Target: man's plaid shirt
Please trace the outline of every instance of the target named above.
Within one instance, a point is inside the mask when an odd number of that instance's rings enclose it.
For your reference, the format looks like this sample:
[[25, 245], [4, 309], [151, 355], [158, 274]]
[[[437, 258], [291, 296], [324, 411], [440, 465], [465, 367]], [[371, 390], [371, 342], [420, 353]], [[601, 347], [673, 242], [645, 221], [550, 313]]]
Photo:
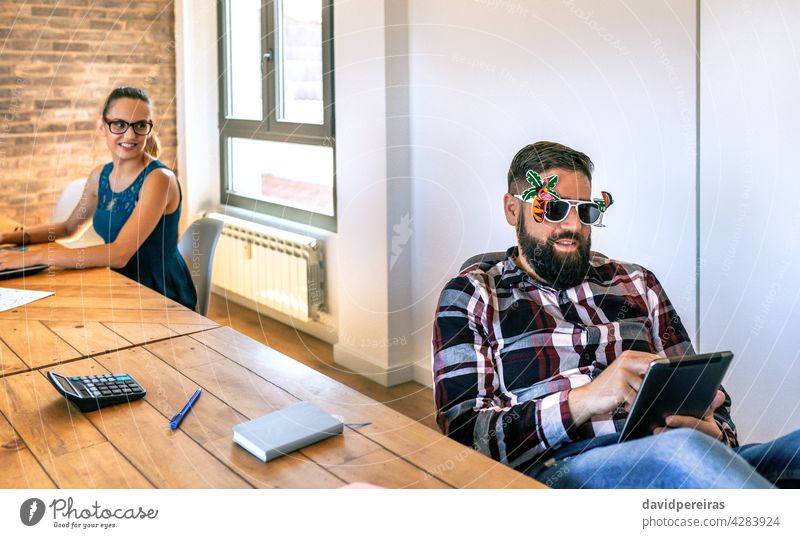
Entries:
[[[434, 325], [433, 344], [434, 392], [438, 425], [446, 435], [514, 468], [524, 470], [553, 447], [581, 439], [621, 431], [627, 413], [620, 409], [612, 414], [597, 416], [579, 426], [575, 426], [566, 400], [571, 389], [589, 383], [625, 350], [644, 351], [667, 357], [694, 353], [688, 334], [654, 274], [638, 265], [612, 260], [594, 251], [584, 283], [560, 292], [537, 283], [513, 262], [518, 247], [510, 248], [504, 261], [472, 265], [448, 282], [440, 297]], [[737, 446], [736, 430], [730, 414], [731, 399], [726, 392], [725, 402], [714, 415], [728, 445]]]

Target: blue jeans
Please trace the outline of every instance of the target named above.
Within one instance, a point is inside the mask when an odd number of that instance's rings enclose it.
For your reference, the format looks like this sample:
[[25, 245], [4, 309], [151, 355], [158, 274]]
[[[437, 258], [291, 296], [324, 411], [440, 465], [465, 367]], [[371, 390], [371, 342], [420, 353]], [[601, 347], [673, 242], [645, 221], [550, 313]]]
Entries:
[[527, 473], [537, 480], [553, 488], [750, 488], [797, 487], [800, 482], [800, 429], [768, 443], [744, 445], [733, 449], [697, 430], [680, 428], [652, 436], [617, 444], [618, 434], [612, 434], [568, 444], [556, 450], [549, 459], [535, 463]]

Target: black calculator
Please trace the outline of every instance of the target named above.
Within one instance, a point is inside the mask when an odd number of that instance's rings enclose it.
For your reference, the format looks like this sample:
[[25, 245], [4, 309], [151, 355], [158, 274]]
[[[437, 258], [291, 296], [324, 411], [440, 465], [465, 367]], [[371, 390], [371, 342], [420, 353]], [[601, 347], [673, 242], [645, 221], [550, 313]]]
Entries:
[[103, 407], [133, 401], [146, 396], [146, 391], [137, 381], [127, 374], [102, 374], [86, 376], [75, 376], [67, 377], [48, 371], [48, 378], [59, 393], [72, 402], [83, 412], [93, 411]]

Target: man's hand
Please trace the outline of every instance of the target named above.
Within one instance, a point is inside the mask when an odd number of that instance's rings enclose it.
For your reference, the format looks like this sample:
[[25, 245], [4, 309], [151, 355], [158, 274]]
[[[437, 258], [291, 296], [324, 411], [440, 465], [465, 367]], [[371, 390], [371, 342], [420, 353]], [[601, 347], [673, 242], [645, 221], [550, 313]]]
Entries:
[[662, 357], [649, 353], [627, 350], [621, 354], [596, 378], [588, 384], [571, 390], [568, 399], [571, 414], [576, 425], [582, 424], [592, 416], [610, 413], [622, 404], [628, 411], [634, 401], [645, 374], [651, 362]]
[[683, 427], [696, 429], [718, 440], [722, 439], [723, 433], [715, 421], [714, 416], [714, 411], [724, 403], [725, 397], [724, 393], [718, 390], [712, 403], [708, 410], [702, 419], [689, 416], [678, 415], [668, 416], [666, 419], [666, 427], [656, 428], [653, 433], [658, 434], [670, 429]]

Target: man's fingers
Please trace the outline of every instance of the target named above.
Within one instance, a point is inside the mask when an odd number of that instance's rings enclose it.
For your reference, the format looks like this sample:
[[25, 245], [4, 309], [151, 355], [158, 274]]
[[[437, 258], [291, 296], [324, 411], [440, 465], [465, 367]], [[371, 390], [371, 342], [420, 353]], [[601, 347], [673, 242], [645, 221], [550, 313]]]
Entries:
[[712, 410], [715, 410], [720, 407], [724, 403], [725, 399], [725, 395], [721, 390], [717, 390], [716, 394], [711, 406]]
[[713, 415], [716, 410], [724, 403], [725, 398], [725, 394], [718, 389], [711, 404], [705, 414], [704, 417], [705, 420], [709, 420]]
[[651, 363], [661, 357], [653, 354], [641, 352], [629, 352], [628, 359], [621, 363], [621, 365], [624, 369], [638, 376], [643, 376], [647, 371]]
[[694, 417], [679, 415], [674, 415], [672, 416], [668, 416], [665, 421], [667, 426], [673, 428], [678, 428], [683, 427], [692, 428], [696, 429], [703, 421], [700, 419]]
[[673, 415], [666, 418], [667, 429], [676, 428], [691, 428], [702, 432], [716, 439], [721, 439], [723, 434], [719, 427], [712, 421], [711, 422], [693, 417], [677, 415]]
[[619, 403], [627, 409], [630, 409], [636, 399], [638, 387], [641, 385], [641, 381], [639, 377], [629, 373], [630, 372], [621, 372], [623, 375], [623, 380], [620, 384], [622, 392], [622, 401]]
[[630, 372], [626, 371], [624, 373], [624, 377], [628, 385], [637, 393], [640, 389], [641, 385], [643, 381], [643, 378]]

